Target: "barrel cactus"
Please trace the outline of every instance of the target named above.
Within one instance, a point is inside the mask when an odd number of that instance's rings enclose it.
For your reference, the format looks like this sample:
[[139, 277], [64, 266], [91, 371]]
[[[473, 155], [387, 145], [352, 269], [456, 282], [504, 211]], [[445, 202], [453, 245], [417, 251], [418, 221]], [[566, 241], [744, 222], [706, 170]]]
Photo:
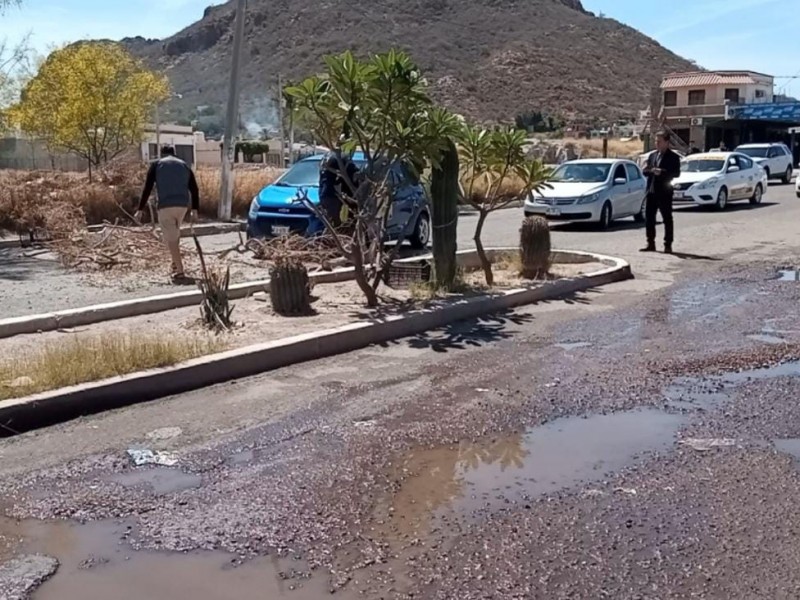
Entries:
[[525, 218], [520, 229], [520, 256], [522, 267], [521, 274], [523, 278], [530, 279], [544, 278], [548, 273], [551, 263], [551, 242], [549, 225], [543, 217], [534, 216]]
[[279, 315], [292, 316], [305, 315], [311, 313], [311, 288], [307, 268], [300, 262], [295, 260], [282, 258], [277, 260], [270, 270], [270, 297], [273, 310]]
[[434, 260], [433, 277], [435, 286], [439, 289], [451, 289], [457, 273], [457, 238], [459, 187], [459, 160], [457, 148], [450, 140], [439, 164], [433, 169], [431, 179], [431, 193], [433, 233], [432, 247]]

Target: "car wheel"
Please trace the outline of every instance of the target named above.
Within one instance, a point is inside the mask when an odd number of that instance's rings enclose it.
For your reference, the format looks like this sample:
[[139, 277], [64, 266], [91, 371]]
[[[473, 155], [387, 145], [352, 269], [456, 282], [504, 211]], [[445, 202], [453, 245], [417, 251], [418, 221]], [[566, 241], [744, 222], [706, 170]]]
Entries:
[[791, 182], [792, 174], [792, 168], [791, 166], [787, 167], [787, 168], [782, 180], [784, 184], [788, 184]]
[[634, 221], [637, 223], [644, 223], [646, 219], [646, 197], [642, 203], [640, 212], [634, 215]]
[[606, 202], [603, 206], [601, 212], [600, 219], [598, 225], [601, 230], [606, 230], [610, 228], [613, 220], [612, 209], [610, 202]]
[[411, 246], [416, 249], [423, 249], [427, 247], [430, 241], [431, 228], [430, 223], [430, 219], [427, 213], [421, 213], [418, 218], [413, 232], [410, 238]]
[[750, 204], [757, 205], [761, 204], [763, 197], [763, 190], [761, 184], [757, 184], [753, 195], [750, 199]]
[[715, 206], [716, 210], [723, 210], [727, 207], [728, 201], [728, 192], [726, 187], [722, 187], [719, 192], [717, 198]]

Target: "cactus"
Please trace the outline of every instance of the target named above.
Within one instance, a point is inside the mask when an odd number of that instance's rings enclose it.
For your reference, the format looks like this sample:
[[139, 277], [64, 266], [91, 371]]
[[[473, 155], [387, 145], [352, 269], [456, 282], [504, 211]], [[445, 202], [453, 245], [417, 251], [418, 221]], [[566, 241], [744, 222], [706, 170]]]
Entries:
[[301, 262], [290, 259], [282, 258], [277, 260], [270, 270], [270, 297], [273, 310], [279, 315], [290, 316], [306, 315], [311, 313], [311, 289], [307, 270]]
[[433, 238], [432, 245], [434, 262], [433, 275], [434, 284], [437, 289], [451, 290], [456, 277], [457, 269], [456, 253], [457, 249], [458, 202], [459, 192], [459, 161], [457, 148], [453, 142], [449, 141], [438, 168], [433, 169], [431, 183]]
[[524, 279], [534, 279], [545, 277], [549, 271], [551, 263], [551, 246], [550, 231], [547, 221], [542, 217], [525, 217], [520, 230], [520, 256], [522, 267], [521, 274]]

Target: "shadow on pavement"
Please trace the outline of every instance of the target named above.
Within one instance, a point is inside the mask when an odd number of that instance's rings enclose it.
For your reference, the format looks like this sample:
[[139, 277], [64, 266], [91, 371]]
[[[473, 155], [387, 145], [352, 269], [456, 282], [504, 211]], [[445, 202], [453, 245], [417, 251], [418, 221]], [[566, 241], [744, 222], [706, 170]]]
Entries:
[[723, 258], [710, 256], [687, 253], [674, 251], [671, 255], [680, 259], [685, 260], [711, 261], [716, 262], [725, 260]]
[[[511, 338], [515, 332], [508, 327], [514, 325], [522, 325], [533, 321], [533, 316], [505, 311], [505, 312], [457, 322], [440, 329], [422, 333], [406, 341], [409, 347], [416, 349], [428, 349], [441, 353], [453, 350], [463, 350], [471, 348], [478, 348], [486, 344]], [[407, 340], [399, 340], [393, 343], [399, 343]]]

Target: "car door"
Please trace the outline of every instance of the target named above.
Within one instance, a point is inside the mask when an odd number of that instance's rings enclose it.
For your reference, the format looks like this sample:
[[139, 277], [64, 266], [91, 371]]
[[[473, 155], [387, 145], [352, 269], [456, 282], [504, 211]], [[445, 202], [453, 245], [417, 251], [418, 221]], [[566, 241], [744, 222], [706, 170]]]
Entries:
[[638, 166], [632, 163], [626, 163], [625, 166], [628, 177], [631, 193], [630, 214], [638, 214], [642, 209], [646, 195], [646, 180]]
[[390, 173], [390, 179], [393, 190], [393, 198], [392, 209], [388, 225], [389, 234], [395, 237], [399, 236], [405, 228], [405, 233], [409, 234], [425, 197], [420, 186], [416, 184], [405, 165], [398, 163], [392, 166]]
[[742, 198], [750, 198], [754, 195], [756, 186], [759, 182], [759, 178], [755, 167], [755, 163], [749, 158], [745, 156], [738, 156], [738, 161], [740, 168], [740, 172], [742, 176], [743, 192]]
[[631, 214], [631, 191], [625, 167], [623, 163], [618, 163], [613, 167], [612, 185], [610, 194], [612, 205], [612, 214], [616, 217], [623, 217]]
[[728, 196], [730, 200], [738, 200], [744, 197], [745, 192], [744, 175], [741, 170], [740, 162], [737, 156], [733, 155], [727, 159], [726, 174], [725, 180], [728, 188]]

